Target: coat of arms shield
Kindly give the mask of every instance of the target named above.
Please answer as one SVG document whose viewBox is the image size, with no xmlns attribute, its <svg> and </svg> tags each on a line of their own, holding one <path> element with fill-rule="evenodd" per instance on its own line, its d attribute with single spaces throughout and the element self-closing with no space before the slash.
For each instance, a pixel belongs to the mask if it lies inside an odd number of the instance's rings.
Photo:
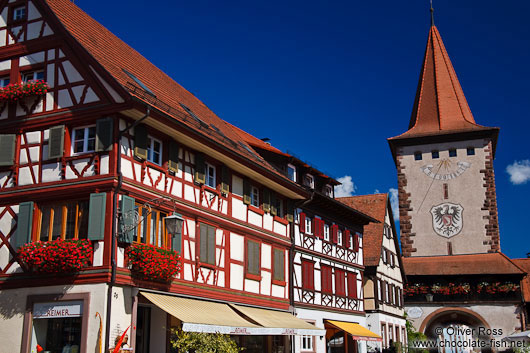
<svg viewBox="0 0 530 353">
<path fill-rule="evenodd" d="M 460 204 L 446 203 L 442 203 L 431 208 L 431 212 L 434 231 L 439 235 L 448 238 L 452 237 L 460 233 L 462 229 L 463 225 L 463 208 Z"/>
</svg>

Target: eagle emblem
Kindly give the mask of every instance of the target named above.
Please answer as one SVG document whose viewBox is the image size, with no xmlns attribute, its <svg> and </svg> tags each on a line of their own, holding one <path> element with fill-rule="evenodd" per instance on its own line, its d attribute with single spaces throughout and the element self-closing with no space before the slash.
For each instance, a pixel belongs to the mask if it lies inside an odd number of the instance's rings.
<svg viewBox="0 0 530 353">
<path fill-rule="evenodd" d="M 444 237 L 449 238 L 458 234 L 461 232 L 463 225 L 463 207 L 458 204 L 448 203 L 445 203 L 431 207 L 431 215 L 432 213 L 433 227 L 434 231 L 439 235 Z"/>
</svg>

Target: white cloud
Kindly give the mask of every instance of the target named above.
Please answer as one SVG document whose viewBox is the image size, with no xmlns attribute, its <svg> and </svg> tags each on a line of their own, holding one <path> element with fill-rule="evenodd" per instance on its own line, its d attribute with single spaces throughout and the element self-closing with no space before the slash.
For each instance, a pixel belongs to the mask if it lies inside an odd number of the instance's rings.
<svg viewBox="0 0 530 353">
<path fill-rule="evenodd" d="M 510 176 L 511 183 L 515 185 L 524 184 L 530 180 L 530 160 L 523 160 L 521 161 L 516 161 L 512 164 L 507 166 L 506 171 Z"/>
<path fill-rule="evenodd" d="M 375 189 L 374 192 L 376 194 L 380 193 L 380 190 L 379 189 Z"/>
<path fill-rule="evenodd" d="M 353 196 L 354 193 L 356 189 L 356 186 L 355 186 L 351 176 L 347 175 L 337 179 L 342 185 L 335 186 L 334 190 L 335 194 L 335 197 L 344 197 Z"/>
<path fill-rule="evenodd" d="M 398 194 L 398 190 L 394 188 L 390 188 L 389 191 L 390 197 L 390 201 L 393 213 L 394 221 L 397 222 L 399 221 L 399 205 Z"/>
</svg>

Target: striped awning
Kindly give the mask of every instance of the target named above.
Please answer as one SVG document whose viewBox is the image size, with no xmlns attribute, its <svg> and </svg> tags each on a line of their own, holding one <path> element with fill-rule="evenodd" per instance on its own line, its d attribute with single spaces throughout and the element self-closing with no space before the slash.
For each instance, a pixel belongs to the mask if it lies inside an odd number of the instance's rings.
<svg viewBox="0 0 530 353">
<path fill-rule="evenodd" d="M 174 296 L 142 291 L 141 294 L 152 303 L 169 314 L 182 321 L 182 331 L 193 332 L 217 333 L 237 335 L 325 335 L 325 330 L 319 329 L 287 312 L 247 307 L 239 305 L 222 303 Z"/>
<path fill-rule="evenodd" d="M 382 341 L 382 338 L 378 335 L 357 323 L 339 321 L 331 320 L 325 320 L 325 322 L 333 326 L 338 329 L 346 332 L 351 335 L 354 340 L 369 341 Z"/>
</svg>

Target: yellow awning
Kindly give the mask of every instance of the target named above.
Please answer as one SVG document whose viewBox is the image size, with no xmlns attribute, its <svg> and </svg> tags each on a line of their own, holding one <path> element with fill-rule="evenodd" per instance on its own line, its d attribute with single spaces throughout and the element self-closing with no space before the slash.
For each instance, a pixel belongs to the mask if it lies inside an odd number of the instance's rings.
<svg viewBox="0 0 530 353">
<path fill-rule="evenodd" d="M 324 336 L 326 331 L 296 317 L 290 313 L 244 306 L 234 304 L 230 304 L 234 309 L 240 312 L 247 317 L 265 328 L 269 328 L 271 333 L 269 334 L 282 335 L 315 335 Z"/>
<path fill-rule="evenodd" d="M 355 323 L 339 321 L 330 320 L 326 320 L 326 323 L 328 323 L 335 327 L 348 333 L 352 336 L 352 338 L 356 340 L 373 341 L 382 341 L 381 337 L 364 327 L 359 324 Z"/>
</svg>

